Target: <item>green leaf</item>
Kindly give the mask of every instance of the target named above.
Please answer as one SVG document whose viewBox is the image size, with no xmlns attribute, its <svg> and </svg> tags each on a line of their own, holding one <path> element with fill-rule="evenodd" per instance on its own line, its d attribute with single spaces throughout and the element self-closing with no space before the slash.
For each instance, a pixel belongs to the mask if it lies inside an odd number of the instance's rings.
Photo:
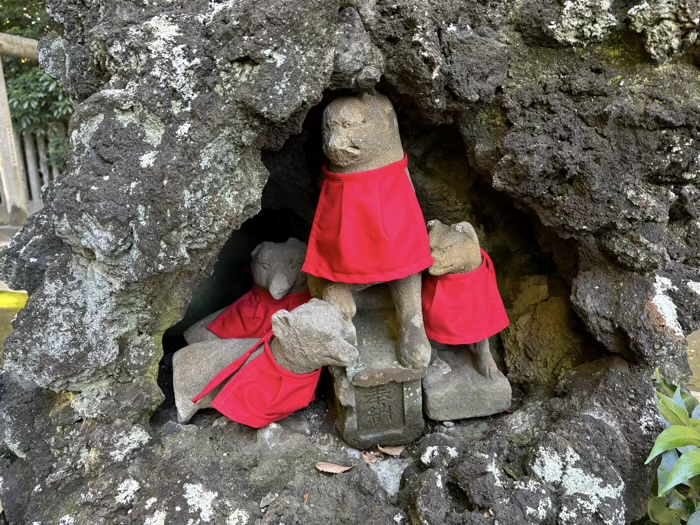
<svg viewBox="0 0 700 525">
<path fill-rule="evenodd" d="M 700 429 L 692 427 L 680 425 L 673 425 L 666 429 L 658 436 L 651 452 L 645 463 L 647 464 L 662 453 L 674 449 L 690 446 L 700 446 Z"/>
<path fill-rule="evenodd" d="M 679 455 L 676 450 L 671 450 L 662 454 L 661 462 L 657 470 L 657 474 L 655 482 L 654 493 L 658 495 L 660 488 L 666 485 L 669 477 L 679 458 Z"/>
<path fill-rule="evenodd" d="M 668 508 L 678 514 L 682 520 L 687 520 L 694 510 L 694 504 L 690 498 L 687 498 L 681 494 L 676 490 L 671 492 L 669 500 Z"/>
<path fill-rule="evenodd" d="M 662 525 L 680 525 L 680 517 L 674 512 L 668 509 L 666 505 L 666 499 L 663 497 L 656 497 L 649 500 L 647 507 L 648 514 L 653 522 Z"/>
<path fill-rule="evenodd" d="M 692 414 L 697 407 L 700 406 L 700 403 L 696 397 L 688 390 L 684 388 L 681 393 L 682 393 L 682 397 L 687 409 L 688 413 Z"/>
<path fill-rule="evenodd" d="M 681 405 L 684 405 L 688 413 L 692 413 L 694 409 L 698 406 L 698 402 L 696 398 L 691 394 L 689 390 L 685 388 L 677 387 L 674 393 L 673 398 L 675 402 Z"/>
<path fill-rule="evenodd" d="M 666 380 L 661 374 L 659 368 L 655 368 L 654 379 L 658 387 L 664 395 L 672 396 L 676 390 L 677 386 Z"/>
<path fill-rule="evenodd" d="M 677 485 L 687 483 L 690 478 L 700 475 L 700 450 L 695 449 L 681 456 L 670 474 L 666 484 L 660 488 L 659 496 L 663 496 L 672 490 Z"/>
<path fill-rule="evenodd" d="M 686 484 L 692 489 L 691 495 L 699 494 L 700 492 L 700 476 L 695 476 L 697 477 L 690 478 Z"/>
<path fill-rule="evenodd" d="M 693 409 L 691 417 L 692 420 L 700 420 L 700 404 Z"/>
<path fill-rule="evenodd" d="M 671 398 L 662 394 L 657 394 L 657 403 L 662 417 L 671 425 L 680 425 L 691 426 L 691 422 L 684 404 L 682 403 L 678 403 Z"/>
</svg>

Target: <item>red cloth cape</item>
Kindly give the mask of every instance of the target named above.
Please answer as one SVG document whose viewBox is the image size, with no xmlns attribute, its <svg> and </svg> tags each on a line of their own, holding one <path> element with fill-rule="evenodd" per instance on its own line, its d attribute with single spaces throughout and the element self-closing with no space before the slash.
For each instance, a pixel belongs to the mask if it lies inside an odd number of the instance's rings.
<svg viewBox="0 0 700 525">
<path fill-rule="evenodd" d="M 309 301 L 311 297 L 308 291 L 287 295 L 281 299 L 277 300 L 268 292 L 254 285 L 252 290 L 238 299 L 206 327 L 220 339 L 237 339 L 260 338 L 272 329 L 271 318 L 273 314 L 282 309 L 289 311 Z"/>
<path fill-rule="evenodd" d="M 199 395 L 192 400 L 194 404 L 210 393 L 233 375 L 232 379 L 223 387 L 212 403 L 212 407 L 233 421 L 255 428 L 261 428 L 273 422 L 280 421 L 295 412 L 306 407 L 314 400 L 321 369 L 308 374 L 295 374 L 281 367 L 276 361 L 270 349 L 270 342 L 274 336 L 271 331 L 244 355 L 219 373 Z M 253 353 L 264 343 L 264 352 L 242 367 Z"/>
<path fill-rule="evenodd" d="M 428 233 L 419 203 L 406 170 L 408 159 L 405 155 L 403 160 L 375 170 L 344 174 L 331 173 L 324 165 L 324 180 L 311 232 L 303 272 L 335 282 L 362 284 L 370 284 L 401 279 L 420 272 L 432 265 Z"/>
<path fill-rule="evenodd" d="M 498 290 L 493 264 L 487 253 L 482 249 L 482 264 L 478 269 L 462 274 L 448 274 L 441 276 L 426 275 L 423 282 L 422 295 L 423 314 L 426 332 L 429 338 L 443 344 L 455 345 L 476 343 L 492 336 L 507 328 L 510 323 Z"/>
</svg>

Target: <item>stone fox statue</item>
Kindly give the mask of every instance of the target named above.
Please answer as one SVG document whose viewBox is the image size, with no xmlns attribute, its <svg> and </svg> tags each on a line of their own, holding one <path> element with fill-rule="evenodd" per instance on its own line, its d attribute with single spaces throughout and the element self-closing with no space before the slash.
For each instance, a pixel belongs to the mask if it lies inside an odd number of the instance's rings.
<svg viewBox="0 0 700 525">
<path fill-rule="evenodd" d="M 350 366 L 358 360 L 358 350 L 348 341 L 349 335 L 347 326 L 335 308 L 320 300 L 314 299 L 290 312 L 282 310 L 272 315 L 272 338 L 256 339 L 236 339 L 201 341 L 183 348 L 173 355 L 173 382 L 178 421 L 185 424 L 200 409 L 212 406 L 234 421 L 257 428 L 281 419 L 306 406 L 313 400 L 320 369 L 325 365 Z M 236 365 L 229 375 L 226 371 L 232 363 Z M 223 370 L 223 377 L 219 384 L 214 383 Z M 199 394 L 201 399 L 193 402 Z M 210 393 L 205 389 L 212 386 Z"/>
<path fill-rule="evenodd" d="M 498 370 L 490 351 L 488 338 L 503 330 L 510 324 L 497 287 L 493 265 L 487 253 L 481 248 L 475 230 L 469 222 L 463 222 L 449 226 L 437 220 L 428 222 L 431 249 L 434 263 L 429 269 L 423 284 L 422 299 L 426 331 L 430 339 L 448 345 L 467 345 L 476 353 L 476 368 L 484 377 L 493 378 Z"/>
<path fill-rule="evenodd" d="M 253 279 L 253 289 L 228 307 L 217 311 L 194 324 L 184 332 L 185 341 L 191 344 L 204 340 L 259 338 L 266 334 L 271 328 L 271 315 L 281 309 L 291 310 L 311 299 L 307 287 L 307 276 L 300 270 L 306 253 L 306 244 L 293 237 L 283 243 L 263 242 L 253 250 L 251 267 Z"/>
<path fill-rule="evenodd" d="M 335 306 L 352 329 L 357 307 L 352 292 L 376 283 L 387 283 L 396 309 L 399 332 L 398 359 L 406 366 L 420 368 L 429 365 L 431 348 L 424 330 L 421 307 L 421 272 L 432 265 L 427 229 L 407 169 L 407 159 L 401 143 L 395 111 L 384 95 L 363 93 L 359 95 L 339 98 L 328 105 L 323 114 L 323 149 L 330 163 L 324 167 L 324 179 L 303 269 L 309 276 L 309 288 L 313 297 L 321 298 Z"/>
</svg>

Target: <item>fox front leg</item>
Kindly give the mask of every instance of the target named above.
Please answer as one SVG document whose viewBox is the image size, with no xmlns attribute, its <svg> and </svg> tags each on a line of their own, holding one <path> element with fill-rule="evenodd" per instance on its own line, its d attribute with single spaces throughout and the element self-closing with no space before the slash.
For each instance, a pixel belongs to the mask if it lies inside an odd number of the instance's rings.
<svg viewBox="0 0 700 525">
<path fill-rule="evenodd" d="M 357 311 L 357 307 L 352 292 L 351 285 L 340 283 L 335 283 L 331 281 L 309 275 L 308 278 L 308 284 L 310 293 L 314 298 L 321 299 L 331 304 L 341 315 L 346 324 L 348 332 L 348 340 L 355 346 L 357 346 L 357 335 L 353 320 Z"/>
</svg>

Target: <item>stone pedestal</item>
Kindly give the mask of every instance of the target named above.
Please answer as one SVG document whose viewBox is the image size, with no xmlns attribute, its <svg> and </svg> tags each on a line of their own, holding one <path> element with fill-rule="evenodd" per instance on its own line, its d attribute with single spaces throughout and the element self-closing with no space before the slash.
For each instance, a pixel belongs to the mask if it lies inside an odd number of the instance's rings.
<svg viewBox="0 0 700 525">
<path fill-rule="evenodd" d="M 488 416 L 507 410 L 511 404 L 511 387 L 506 377 L 499 371 L 496 377 L 490 379 L 483 376 L 475 369 L 475 358 L 473 353 L 465 347 L 449 349 L 439 346 L 437 350 L 438 358 L 430 365 L 426 376 L 423 380 L 424 413 L 430 418 L 437 421 L 443 421 Z"/>
<path fill-rule="evenodd" d="M 399 445 L 408 444 L 422 434 L 424 427 L 421 379 L 425 374 L 425 370 L 410 369 L 400 365 L 396 357 L 397 345 L 395 315 L 393 309 L 360 310 L 353 321 L 357 330 L 360 359 L 357 365 L 351 368 L 331 367 L 333 379 L 333 394 L 331 402 L 331 411 L 341 437 L 351 446 L 362 449 L 371 448 L 377 445 Z"/>
</svg>

